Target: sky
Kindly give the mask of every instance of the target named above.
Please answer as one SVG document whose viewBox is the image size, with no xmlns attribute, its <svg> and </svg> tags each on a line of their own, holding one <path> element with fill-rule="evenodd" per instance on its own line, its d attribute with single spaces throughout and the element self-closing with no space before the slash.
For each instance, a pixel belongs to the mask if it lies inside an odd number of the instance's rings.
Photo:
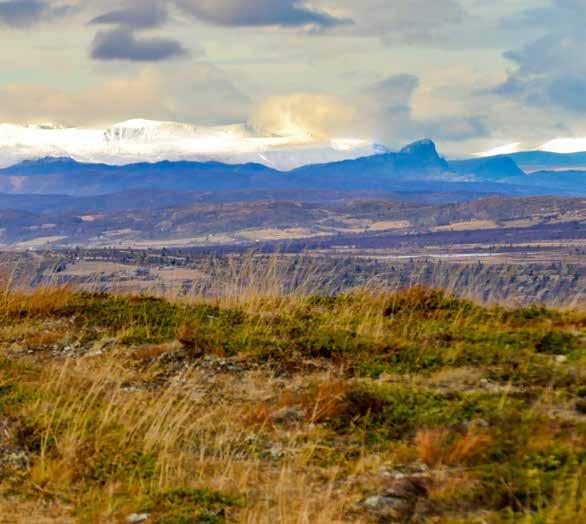
<svg viewBox="0 0 586 524">
<path fill-rule="evenodd" d="M 455 155 L 487 150 L 517 142 L 532 148 L 555 138 L 586 137 L 586 32 L 583 28 L 586 12 L 586 0 L 228 0 L 0 0 L 0 123 L 51 123 L 69 126 L 98 126 L 135 118 L 179 121 L 205 125 L 245 122 L 265 133 L 284 134 L 306 131 L 318 139 L 333 137 L 367 138 L 394 148 L 423 137 L 435 140 L 443 152 Z"/>
</svg>

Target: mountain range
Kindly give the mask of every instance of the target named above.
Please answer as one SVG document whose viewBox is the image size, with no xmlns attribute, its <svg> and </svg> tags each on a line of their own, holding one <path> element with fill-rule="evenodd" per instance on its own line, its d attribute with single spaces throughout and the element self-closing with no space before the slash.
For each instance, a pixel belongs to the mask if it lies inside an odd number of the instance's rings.
<svg viewBox="0 0 586 524">
<path fill-rule="evenodd" d="M 78 245 L 108 246 L 117 245 L 206 245 L 254 243 L 281 239 L 334 238 L 340 235 L 370 235 L 372 242 L 379 242 L 378 231 L 395 231 L 398 239 L 424 233 L 430 229 L 453 225 L 462 233 L 433 232 L 451 243 L 452 236 L 483 235 L 492 242 L 505 228 L 510 236 L 520 226 L 519 235 L 539 234 L 547 238 L 582 238 L 584 218 L 584 200 L 576 197 L 586 197 L 585 170 L 560 171 L 556 166 L 548 170 L 528 172 L 521 168 L 513 155 L 450 161 L 440 156 L 432 140 L 420 140 L 396 152 L 386 152 L 353 159 L 302 166 L 289 171 L 280 171 L 259 163 L 229 164 L 219 162 L 167 161 L 121 165 L 82 163 L 67 157 L 51 157 L 24 161 L 0 170 L 0 246 L 23 249 Z"/>
<path fill-rule="evenodd" d="M 293 135 L 283 136 L 256 129 L 246 124 L 219 126 L 201 126 L 176 122 L 167 122 L 139 119 L 134 119 L 104 128 L 68 128 L 49 124 L 24 126 L 12 124 L 0 124 L 0 166 L 5 167 L 23 160 L 50 157 L 70 157 L 82 163 L 105 163 L 119 165 L 140 162 L 177 161 L 184 160 L 204 162 L 215 161 L 230 163 L 257 162 L 276 169 L 292 169 L 302 165 L 354 158 L 383 152 L 385 148 L 361 139 L 342 139 L 320 140 L 307 133 L 299 132 Z"/>
<path fill-rule="evenodd" d="M 577 163 L 580 155 L 571 155 L 573 160 L 565 159 L 565 155 L 550 157 L 548 153 L 492 157 L 448 162 L 438 154 L 435 144 L 429 140 L 422 140 L 407 146 L 399 152 L 388 152 L 352 159 L 304 166 L 288 171 L 279 171 L 259 163 L 227 164 L 218 162 L 168 161 L 119 165 L 78 162 L 70 158 L 47 158 L 24 161 L 0 170 L 0 203 L 4 206 L 21 209 L 22 195 L 62 195 L 72 197 L 86 197 L 127 192 L 126 204 L 129 209 L 133 207 L 134 193 L 137 189 L 136 199 L 144 201 L 144 190 L 148 190 L 155 206 L 158 199 L 153 192 L 168 193 L 160 202 L 161 206 L 179 204 L 185 201 L 185 193 L 202 193 L 225 194 L 228 200 L 233 200 L 236 193 L 248 194 L 250 200 L 255 193 L 271 200 L 285 194 L 287 200 L 306 200 L 305 193 L 350 193 L 362 192 L 385 193 L 444 193 L 479 195 L 494 194 L 518 196 L 543 195 L 570 195 L 578 196 L 586 194 L 586 172 L 579 170 L 560 171 L 556 166 L 565 161 Z M 525 172 L 514 159 L 534 158 L 538 156 L 543 164 L 551 157 L 556 165 L 547 170 Z M 203 196 L 191 195 L 196 200 Z M 11 195 L 21 195 L 17 198 L 11 199 Z"/>
</svg>

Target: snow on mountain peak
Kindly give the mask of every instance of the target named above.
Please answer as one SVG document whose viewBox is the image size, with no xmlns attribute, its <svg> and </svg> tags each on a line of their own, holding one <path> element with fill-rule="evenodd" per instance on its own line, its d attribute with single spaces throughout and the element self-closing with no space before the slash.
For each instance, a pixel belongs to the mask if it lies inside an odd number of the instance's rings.
<svg viewBox="0 0 586 524">
<path fill-rule="evenodd" d="M 379 148 L 367 141 L 355 139 L 341 139 L 317 143 L 307 136 L 266 136 L 254 131 L 247 124 L 239 124 L 220 126 L 201 126 L 178 122 L 133 119 L 103 128 L 65 128 L 50 124 L 23 126 L 12 124 L 0 124 L 0 166 L 6 166 L 27 159 L 35 159 L 45 157 L 69 157 L 81 162 L 101 162 L 113 164 L 184 160 L 202 161 L 215 160 L 230 163 L 257 162 L 285 170 L 311 163 L 319 163 L 368 156 L 379 153 Z"/>
<path fill-rule="evenodd" d="M 586 137 L 577 137 L 575 138 L 559 138 L 551 140 L 538 147 L 520 142 L 515 142 L 497 147 L 486 151 L 475 154 L 476 157 L 488 157 L 502 155 L 512 154 L 524 151 L 538 151 L 564 154 L 582 152 L 586 151 Z"/>
<path fill-rule="evenodd" d="M 473 156 L 480 157 L 487 157 L 503 155 L 511 154 L 516 153 L 522 150 L 522 142 L 514 142 L 508 144 L 502 145 L 486 151 L 474 154 Z"/>
<path fill-rule="evenodd" d="M 586 138 L 582 137 L 578 137 L 574 138 L 560 138 L 549 141 L 538 148 L 539 151 L 558 153 L 574 153 L 586 151 Z"/>
<path fill-rule="evenodd" d="M 159 127 L 167 123 L 167 122 L 158 121 L 145 119 L 131 119 L 129 120 L 115 124 L 111 127 L 116 128 L 136 128 L 155 127 Z"/>
<path fill-rule="evenodd" d="M 158 121 L 139 119 L 135 119 L 116 124 L 105 130 L 104 137 L 107 142 L 128 141 L 145 141 L 149 142 L 156 141 L 160 142 L 165 141 L 189 140 L 200 141 L 213 137 L 226 137 L 249 138 L 245 125 L 219 126 L 204 126 L 168 121 Z"/>
<path fill-rule="evenodd" d="M 46 130 L 50 130 L 63 129 L 63 126 L 58 125 L 51 123 L 40 123 L 36 124 L 29 124 L 27 127 L 30 129 Z"/>
</svg>

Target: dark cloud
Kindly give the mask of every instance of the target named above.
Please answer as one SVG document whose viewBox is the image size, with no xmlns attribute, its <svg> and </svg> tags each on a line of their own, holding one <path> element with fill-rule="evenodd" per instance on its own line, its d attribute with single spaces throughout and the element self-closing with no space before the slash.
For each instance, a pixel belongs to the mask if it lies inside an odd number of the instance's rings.
<svg viewBox="0 0 586 524">
<path fill-rule="evenodd" d="M 122 27 L 112 30 L 98 32 L 92 45 L 91 56 L 97 60 L 122 60 L 144 62 L 162 61 L 187 55 L 187 51 L 180 42 L 171 39 L 151 37 L 137 37 L 132 30 Z"/>
<path fill-rule="evenodd" d="M 166 2 L 153 0 L 149 0 L 133 6 L 107 12 L 91 20 L 89 25 L 113 25 L 113 29 L 97 32 L 92 45 L 91 57 L 97 60 L 121 60 L 141 62 L 154 62 L 168 60 L 187 55 L 187 51 L 181 42 L 168 38 L 143 36 L 142 30 L 161 28 L 169 19 Z"/>
<path fill-rule="evenodd" d="M 338 0 L 334 2 L 330 0 L 331 4 L 348 12 L 354 24 L 346 30 L 349 34 L 370 37 L 380 37 L 387 45 L 404 44 L 402 43 L 417 44 L 444 41 L 449 40 L 453 33 L 454 28 L 464 25 L 468 17 L 468 13 L 463 7 L 460 0 L 347 0 Z M 322 0 L 327 6 L 328 0 Z"/>
<path fill-rule="evenodd" d="M 147 4 L 142 6 L 136 6 L 131 8 L 112 11 L 104 14 L 90 21 L 91 25 L 121 25 L 135 29 L 145 29 L 161 27 L 168 19 L 168 14 L 165 6 L 149 5 Z"/>
<path fill-rule="evenodd" d="M 584 95 L 586 92 L 586 77 L 576 74 L 568 74 L 563 76 L 559 76 L 552 79 L 548 87 L 548 92 L 550 99 L 554 101 L 561 106 L 570 111 L 586 112 L 586 99 Z"/>
<path fill-rule="evenodd" d="M 366 91 L 365 111 L 379 140 L 393 146 L 425 136 L 438 140 L 457 142 L 488 136 L 489 132 L 483 118 L 476 116 L 456 117 L 447 117 L 423 119 L 416 118 L 413 114 L 412 105 L 412 99 L 415 92 L 420 87 L 420 81 L 417 76 L 405 74 L 391 76 L 368 87 Z"/>
<path fill-rule="evenodd" d="M 473 139 L 488 137 L 491 134 L 484 117 L 472 116 L 470 117 L 447 117 L 430 119 L 423 122 L 423 132 L 421 136 L 431 136 L 438 140 L 453 142 L 467 141 Z"/>
<path fill-rule="evenodd" d="M 44 3 L 36 0 L 19 0 L 15 1 L 0 2 L 0 21 L 8 25 L 21 26 L 25 26 L 34 23 L 40 19 L 47 7 Z"/>
<path fill-rule="evenodd" d="M 507 52 L 503 55 L 516 66 L 506 81 L 495 89 L 494 93 L 507 97 L 514 97 L 527 105 L 539 107 L 556 107 L 573 112 L 586 112 L 586 100 L 583 95 L 586 89 L 586 33 L 583 29 L 583 21 L 586 14 L 586 0 L 553 0 L 549 7 L 527 10 L 503 22 L 510 25 L 540 27 L 546 30 L 546 34 L 518 48 Z"/>
<path fill-rule="evenodd" d="M 9 1 L 0 1 L 0 24 L 12 27 L 18 27 L 18 28 L 31 26 L 46 19 L 59 16 L 72 9 L 68 6 L 53 6 L 46 2 L 41 0 L 11 0 Z"/>
<path fill-rule="evenodd" d="M 420 85 L 420 81 L 417 76 L 408 74 L 400 74 L 391 76 L 370 86 L 368 90 L 373 97 L 385 103 L 388 108 L 394 108 L 401 109 L 410 107 L 411 98 L 414 92 Z"/>
<path fill-rule="evenodd" d="M 348 20 L 337 18 L 325 12 L 306 7 L 296 0 L 175 0 L 176 5 L 199 19 L 212 24 L 223 26 L 270 26 L 297 27 L 310 25 L 323 28 L 352 23 Z"/>
</svg>

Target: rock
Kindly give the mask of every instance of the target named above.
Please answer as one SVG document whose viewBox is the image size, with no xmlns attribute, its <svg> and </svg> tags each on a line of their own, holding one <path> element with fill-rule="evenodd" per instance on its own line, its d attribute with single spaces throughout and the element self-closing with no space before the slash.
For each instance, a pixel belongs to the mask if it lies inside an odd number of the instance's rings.
<svg viewBox="0 0 586 524">
<path fill-rule="evenodd" d="M 389 487 L 385 492 L 386 495 L 393 498 L 412 499 L 419 497 L 428 497 L 428 490 L 427 486 L 428 480 L 427 475 L 423 474 L 395 478 L 395 480 L 390 483 Z"/>
<path fill-rule="evenodd" d="M 379 470 L 379 475 L 388 479 L 397 480 L 402 480 L 412 478 L 428 478 L 430 471 L 429 467 L 423 463 L 416 462 L 414 463 L 396 468 L 390 467 L 384 467 Z"/>
<path fill-rule="evenodd" d="M 258 436 L 254 434 L 250 434 L 245 438 L 245 442 L 248 444 L 256 444 L 258 441 Z"/>
<path fill-rule="evenodd" d="M 426 464 L 418 462 L 419 463 L 416 463 L 412 466 L 411 471 L 415 474 L 424 474 L 429 473 L 430 469 Z"/>
<path fill-rule="evenodd" d="M 135 513 L 128 516 L 126 520 L 130 523 L 132 524 L 136 524 L 141 523 L 147 521 L 150 517 L 150 515 L 146 513 L 139 514 Z"/>
<path fill-rule="evenodd" d="M 302 409 L 295 407 L 284 407 L 270 415 L 270 420 L 275 423 L 279 424 L 299 421 L 305 419 L 305 413 Z"/>
<path fill-rule="evenodd" d="M 507 387 L 493 382 L 487 379 L 481 379 L 479 383 L 480 387 L 492 393 L 499 393 L 507 391 Z"/>
<path fill-rule="evenodd" d="M 367 498 L 362 502 L 364 506 L 374 510 L 389 509 L 401 509 L 405 507 L 405 502 L 403 499 L 387 496 L 378 495 L 376 496 L 372 496 Z"/>
<path fill-rule="evenodd" d="M 480 418 L 481 419 L 467 420 L 465 421 L 457 427 L 459 429 L 463 431 L 473 428 L 473 429 L 486 428 L 490 427 L 490 423 L 485 420 Z"/>
<path fill-rule="evenodd" d="M 95 342 L 92 346 L 88 355 L 102 355 L 106 349 L 110 348 L 115 345 L 119 342 L 117 338 L 105 338 Z"/>
<path fill-rule="evenodd" d="M 25 469 L 30 465 L 30 461 L 28 456 L 25 451 L 16 449 L 11 450 L 9 449 L 5 449 L 0 451 L 0 471 L 5 468 L 20 469 L 18 470 Z"/>
<path fill-rule="evenodd" d="M 381 468 L 379 471 L 379 475 L 384 478 L 386 478 L 393 479 L 397 477 L 397 475 L 403 475 L 403 473 L 402 472 L 398 472 L 392 469 L 385 468 Z"/>
<path fill-rule="evenodd" d="M 562 364 L 563 363 L 567 362 L 568 359 L 567 358 L 565 355 L 557 355 L 555 358 L 556 363 Z"/>
<path fill-rule="evenodd" d="M 428 487 L 430 480 L 430 473 L 425 465 L 413 464 L 400 469 L 383 469 L 380 473 L 386 480 L 386 489 L 380 494 L 368 497 L 361 502 L 362 506 L 368 508 L 370 512 L 375 514 L 378 522 L 392 522 L 396 521 L 407 522 L 414 514 L 418 505 L 426 503 L 429 494 Z"/>
<path fill-rule="evenodd" d="M 278 445 L 274 445 L 270 450 L 270 453 L 271 457 L 275 459 L 279 459 L 284 457 L 285 453 L 282 447 Z"/>
</svg>

